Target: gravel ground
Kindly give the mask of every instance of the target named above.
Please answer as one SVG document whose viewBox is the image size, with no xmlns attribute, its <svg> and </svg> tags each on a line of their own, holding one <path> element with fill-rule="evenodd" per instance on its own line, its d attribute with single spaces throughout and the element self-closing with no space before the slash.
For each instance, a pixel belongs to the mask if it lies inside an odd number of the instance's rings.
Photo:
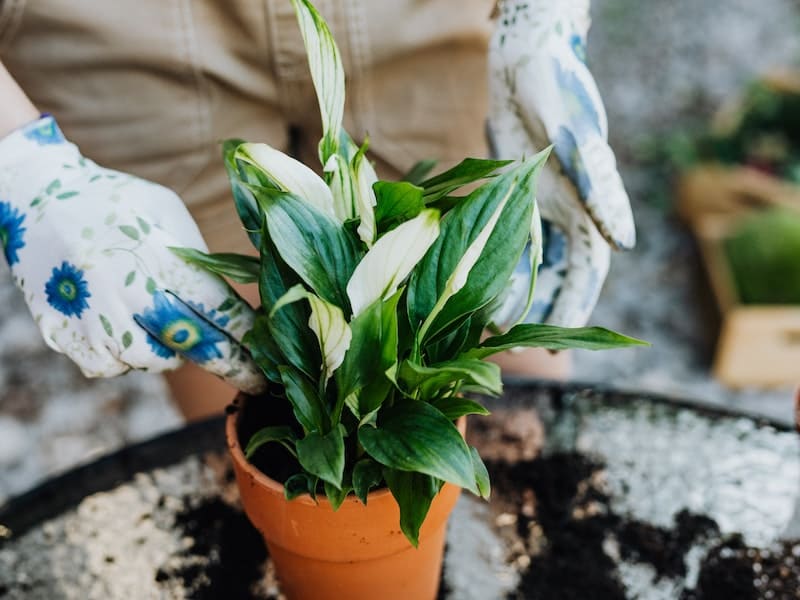
<svg viewBox="0 0 800 600">
<path fill-rule="evenodd" d="M 697 252 L 690 237 L 663 205 L 670 192 L 661 167 L 645 160 L 642 149 L 663 134 L 693 125 L 710 115 L 719 103 L 759 72 L 800 58 L 800 6 L 796 0 L 676 0 L 653 2 L 634 0 L 594 0 L 595 19 L 589 47 L 591 63 L 608 108 L 613 143 L 634 204 L 639 230 L 638 249 L 617 257 L 593 321 L 651 341 L 653 349 L 576 355 L 576 378 L 679 395 L 761 413 L 786 420 L 791 417 L 790 390 L 730 392 L 709 379 L 708 368 L 713 347 L 713 306 L 702 278 Z M 66 359 L 49 351 L 44 345 L 4 267 L 0 273 L 0 500 L 32 485 L 41 478 L 135 440 L 180 425 L 181 419 L 169 402 L 166 390 L 158 376 L 130 375 L 110 381 L 86 381 Z"/>
</svg>

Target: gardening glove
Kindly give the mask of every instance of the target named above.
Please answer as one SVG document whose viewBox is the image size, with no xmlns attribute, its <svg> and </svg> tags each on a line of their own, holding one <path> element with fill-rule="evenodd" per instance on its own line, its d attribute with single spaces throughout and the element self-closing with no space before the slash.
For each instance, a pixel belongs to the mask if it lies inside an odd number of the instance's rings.
<svg viewBox="0 0 800 600">
<path fill-rule="evenodd" d="M 609 266 L 610 248 L 629 249 L 635 245 L 635 230 L 628 197 L 617 170 L 615 156 L 608 144 L 607 117 L 596 84 L 585 62 L 585 44 L 589 26 L 589 0 L 500 0 L 497 23 L 490 46 L 490 107 L 488 133 L 494 155 L 502 159 L 528 157 L 552 144 L 554 154 L 539 178 L 537 198 L 543 222 L 543 250 L 532 309 L 521 318 L 525 322 L 545 322 L 565 326 L 584 326 L 595 305 Z M 505 303 L 496 316 L 498 326 L 506 325 L 523 307 L 531 275 L 531 261 L 526 255 L 519 265 Z"/>
<path fill-rule="evenodd" d="M 81 155 L 77 147 L 65 140 L 53 117 L 46 116 L 0 140 L 0 238 L 15 282 L 20 289 L 49 347 L 70 357 L 88 377 L 109 377 L 134 369 L 152 371 L 175 369 L 187 358 L 246 392 L 259 392 L 265 385 L 262 377 L 240 342 L 253 323 L 253 311 L 223 280 L 184 262 L 169 247 L 187 247 L 205 251 L 206 247 L 197 227 L 179 197 L 165 187 L 98 166 Z"/>
</svg>

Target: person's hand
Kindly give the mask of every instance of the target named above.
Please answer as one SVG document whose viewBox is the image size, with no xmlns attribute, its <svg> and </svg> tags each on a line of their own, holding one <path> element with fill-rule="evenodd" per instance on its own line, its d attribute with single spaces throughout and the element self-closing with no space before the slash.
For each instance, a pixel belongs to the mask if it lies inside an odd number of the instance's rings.
<svg viewBox="0 0 800 600">
<path fill-rule="evenodd" d="M 132 369 L 155 371 L 174 369 L 186 358 L 248 392 L 261 391 L 265 381 L 240 341 L 253 322 L 253 310 L 221 279 L 184 262 L 169 247 L 187 247 L 206 251 L 206 246 L 192 218 L 176 194 L 159 185 L 101 167 L 81 155 L 77 147 L 64 139 L 53 118 L 47 116 L 0 139 L 0 238 L 14 280 L 21 291 L 48 345 L 72 359 L 88 377 L 114 376 Z"/>
<path fill-rule="evenodd" d="M 540 177 L 537 198 L 543 220 L 544 238 L 543 264 L 538 274 L 534 305 L 525 320 L 529 322 L 547 322 L 564 326 L 584 325 L 596 302 L 609 266 L 610 245 L 618 249 L 629 249 L 635 244 L 635 231 L 628 198 L 617 169 L 614 154 L 607 142 L 607 118 L 597 87 L 585 63 L 585 42 L 589 24 L 589 0 L 501 0 L 497 6 L 500 12 L 490 48 L 490 112 L 488 128 L 495 156 L 501 159 L 529 156 L 552 144 L 554 154 Z M 522 260 L 515 285 L 526 290 L 530 277 L 530 261 Z M 506 306 L 502 313 L 515 315 L 515 307 Z M 522 292 L 509 297 L 525 300 Z"/>
</svg>

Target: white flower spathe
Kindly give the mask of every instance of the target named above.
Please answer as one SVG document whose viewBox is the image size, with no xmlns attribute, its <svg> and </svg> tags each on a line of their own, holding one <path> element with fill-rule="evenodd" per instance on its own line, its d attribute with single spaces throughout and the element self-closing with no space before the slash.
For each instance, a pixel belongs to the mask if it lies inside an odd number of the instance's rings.
<svg viewBox="0 0 800 600">
<path fill-rule="evenodd" d="M 377 241 L 356 267 L 346 289 L 355 317 L 376 300 L 387 298 L 395 293 L 401 283 L 405 280 L 439 235 L 439 211 L 432 209 L 425 209 L 417 216 L 385 234 Z"/>
<path fill-rule="evenodd" d="M 379 180 L 372 165 L 363 153 L 359 153 L 354 160 L 352 173 L 355 179 L 353 187 L 355 195 L 355 203 L 360 221 L 357 233 L 370 249 L 375 241 L 376 229 L 376 222 L 373 208 L 377 203 L 375 194 L 372 186 Z"/>
<path fill-rule="evenodd" d="M 283 191 L 289 192 L 302 198 L 319 210 L 330 216 L 335 217 L 333 198 L 331 191 L 324 181 L 311 169 L 304 164 L 265 143 L 244 143 L 238 147 L 236 155 L 237 158 L 258 167 Z"/>
<path fill-rule="evenodd" d="M 325 380 L 329 379 L 338 367 L 342 364 L 346 352 L 349 348 L 352 338 L 352 331 L 345 318 L 341 308 L 322 299 L 305 289 L 301 284 L 297 284 L 286 292 L 275 304 L 270 314 L 270 318 L 279 310 L 288 304 L 304 299 L 308 300 L 311 310 L 308 325 L 317 338 L 323 358 L 325 371 Z"/>
</svg>

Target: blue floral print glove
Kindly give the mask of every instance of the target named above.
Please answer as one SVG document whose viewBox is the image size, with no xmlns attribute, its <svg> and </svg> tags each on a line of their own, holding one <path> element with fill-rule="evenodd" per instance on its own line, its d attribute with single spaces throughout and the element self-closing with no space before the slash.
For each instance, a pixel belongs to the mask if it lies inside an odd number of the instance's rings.
<svg viewBox="0 0 800 600">
<path fill-rule="evenodd" d="M 488 130 L 494 154 L 501 159 L 529 156 L 552 144 L 554 154 L 540 177 L 537 198 L 543 221 L 543 249 L 532 310 L 523 318 L 527 322 L 547 322 L 564 326 L 580 326 L 585 324 L 596 302 L 609 267 L 610 247 L 629 250 L 635 243 L 635 231 L 628 196 L 617 170 L 615 156 L 608 144 L 607 116 L 595 82 L 585 62 L 585 44 L 589 26 L 589 0 L 501 0 L 496 28 L 490 46 L 490 112 Z M 520 263 L 506 304 L 498 314 L 498 324 L 503 324 L 504 316 L 517 314 L 531 277 L 531 261 L 526 255 Z"/>
<path fill-rule="evenodd" d="M 20 288 L 48 346 L 72 359 L 88 377 L 114 376 L 132 369 L 160 371 L 176 368 L 186 358 L 247 392 L 259 392 L 265 382 L 241 343 L 242 335 L 251 328 L 254 311 L 221 279 L 184 262 L 169 247 L 186 247 L 206 251 L 206 246 L 192 218 L 176 194 L 162 186 L 104 168 L 83 157 L 76 146 L 65 140 L 53 117 L 46 116 L 0 140 L 0 239 L 16 285 Z"/>
</svg>

